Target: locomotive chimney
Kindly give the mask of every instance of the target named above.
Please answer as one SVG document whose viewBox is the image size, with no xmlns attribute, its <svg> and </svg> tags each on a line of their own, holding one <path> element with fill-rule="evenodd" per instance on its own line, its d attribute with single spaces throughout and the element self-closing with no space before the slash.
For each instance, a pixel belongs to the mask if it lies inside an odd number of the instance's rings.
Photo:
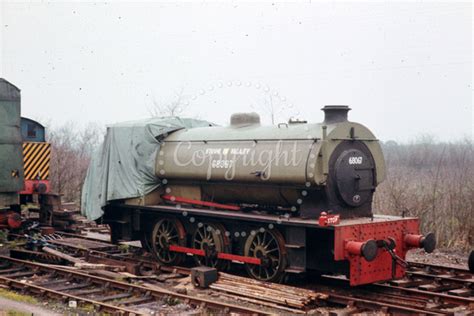
<svg viewBox="0 0 474 316">
<path fill-rule="evenodd" d="M 351 109 L 346 105 L 327 105 L 322 108 L 322 111 L 324 111 L 325 115 L 323 123 L 326 124 L 331 124 L 344 122 L 348 121 L 348 113 Z"/>
</svg>

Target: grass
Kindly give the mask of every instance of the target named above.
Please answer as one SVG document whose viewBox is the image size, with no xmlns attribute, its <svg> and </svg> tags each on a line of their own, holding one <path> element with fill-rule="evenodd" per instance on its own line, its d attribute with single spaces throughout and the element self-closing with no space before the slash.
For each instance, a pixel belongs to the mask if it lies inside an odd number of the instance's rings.
<svg viewBox="0 0 474 316">
<path fill-rule="evenodd" d="M 128 244 L 121 244 L 118 246 L 120 251 L 125 253 L 129 251 L 130 247 Z"/>
<path fill-rule="evenodd" d="M 1 297 L 19 302 L 31 304 L 38 304 L 38 302 L 34 297 L 26 295 L 20 294 L 16 292 L 0 288 L 0 297 Z"/>
<path fill-rule="evenodd" d="M 5 312 L 0 311 L 0 316 L 31 316 L 32 314 L 33 313 L 29 313 L 13 310 L 9 310 Z"/>
<path fill-rule="evenodd" d="M 0 288 L 0 297 L 22 303 L 25 303 L 33 305 L 41 305 L 39 301 L 35 298 L 31 296 L 20 294 L 16 292 Z M 81 304 L 81 306 L 73 310 L 79 314 L 94 314 L 96 308 L 91 304 Z M 19 311 L 13 310 L 2 311 L 0 306 L 0 316 L 24 316 L 28 315 L 29 316 L 33 314 L 27 313 Z M 59 303 L 57 304 L 53 302 L 49 301 L 48 309 L 55 308 L 62 310 L 65 308 L 64 304 Z M 100 315 L 108 315 L 102 313 Z"/>
</svg>

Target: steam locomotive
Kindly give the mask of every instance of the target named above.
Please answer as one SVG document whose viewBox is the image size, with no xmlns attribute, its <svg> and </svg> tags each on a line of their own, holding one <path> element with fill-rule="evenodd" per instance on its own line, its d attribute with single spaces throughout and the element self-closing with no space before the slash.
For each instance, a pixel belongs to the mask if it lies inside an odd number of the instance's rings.
<svg viewBox="0 0 474 316">
<path fill-rule="evenodd" d="M 140 240 L 156 257 L 161 265 L 178 265 L 188 256 L 192 256 L 197 264 L 228 270 L 231 262 L 244 264 L 250 276 L 263 281 L 281 281 L 287 274 L 302 274 L 310 272 L 346 274 L 353 286 L 403 277 L 406 268 L 405 259 L 407 251 L 413 248 L 422 248 L 431 253 L 435 247 L 434 234 L 421 235 L 419 229 L 419 220 L 415 218 L 374 215 L 372 211 L 372 200 L 376 187 L 386 178 L 383 154 L 378 140 L 369 129 L 360 124 L 348 121 L 349 106 L 324 106 L 325 117 L 323 123 L 309 124 L 298 120 L 274 126 L 262 126 L 258 115 L 254 113 L 233 114 L 228 127 L 213 126 L 179 130 L 159 138 L 160 148 L 156 158 L 156 175 L 161 181 L 159 188 L 142 198 L 109 202 L 104 209 L 104 220 L 111 225 L 113 240 Z"/>
<path fill-rule="evenodd" d="M 21 100 L 20 89 L 4 79 L 0 78 L 0 227 L 17 228 L 21 225 L 20 205 L 34 200 L 35 197 L 50 193 L 49 175 L 51 150 L 50 144 L 45 141 L 45 127 L 33 120 L 21 117 Z"/>
</svg>

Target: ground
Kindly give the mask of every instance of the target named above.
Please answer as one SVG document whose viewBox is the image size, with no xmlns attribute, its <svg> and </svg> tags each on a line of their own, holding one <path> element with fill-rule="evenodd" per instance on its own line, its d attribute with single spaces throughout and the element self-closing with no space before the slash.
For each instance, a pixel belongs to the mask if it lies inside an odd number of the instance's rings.
<svg viewBox="0 0 474 316">
<path fill-rule="evenodd" d="M 46 300 L 42 301 L 27 295 L 23 295 L 7 290 L 0 285 L 0 316 L 7 315 L 59 315 L 75 313 L 87 314 L 88 310 L 80 310 L 68 307 L 60 303 L 56 303 Z M 436 250 L 431 254 L 427 254 L 420 250 L 409 251 L 408 260 L 439 265 L 467 268 L 467 254 L 461 251 L 447 250 Z M 8 255 L 8 249 L 4 243 L 3 245 L 0 245 L 0 250 L 4 255 Z"/>
<path fill-rule="evenodd" d="M 51 315 L 53 316 L 58 315 L 62 315 L 52 311 L 50 306 L 45 306 L 34 298 L 26 295 L 22 295 L 2 288 L 0 288 L 0 316 L 7 315 L 41 315 L 39 316 L 46 315 Z"/>
<path fill-rule="evenodd" d="M 17 315 L 28 315 L 49 316 L 62 315 L 36 304 L 31 304 L 17 301 L 0 297 L 0 316 L 6 315 L 10 316 Z"/>
<path fill-rule="evenodd" d="M 446 266 L 458 267 L 468 269 L 468 259 L 469 253 L 457 250 L 443 249 L 441 250 L 437 249 L 431 254 L 426 254 L 423 250 L 413 250 L 408 253 L 407 259 L 413 261 L 423 263 L 439 265 Z"/>
<path fill-rule="evenodd" d="M 42 301 L 34 297 L 28 295 L 24 295 L 14 291 L 9 290 L 0 285 L 0 316 L 24 316 L 22 315 L 56 316 L 68 314 L 74 314 L 76 313 L 85 314 L 90 310 L 86 309 L 79 309 L 71 308 L 64 304 L 46 300 Z"/>
</svg>

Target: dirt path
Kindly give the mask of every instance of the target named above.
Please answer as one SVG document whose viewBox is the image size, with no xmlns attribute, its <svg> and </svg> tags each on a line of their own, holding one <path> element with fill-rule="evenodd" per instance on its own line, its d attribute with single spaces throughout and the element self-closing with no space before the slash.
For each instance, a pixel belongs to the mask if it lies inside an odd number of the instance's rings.
<svg viewBox="0 0 474 316">
<path fill-rule="evenodd" d="M 2 312 L 13 311 L 30 314 L 37 316 L 58 316 L 63 314 L 58 314 L 50 310 L 38 306 L 23 302 L 20 302 L 0 297 L 0 315 Z"/>
</svg>

